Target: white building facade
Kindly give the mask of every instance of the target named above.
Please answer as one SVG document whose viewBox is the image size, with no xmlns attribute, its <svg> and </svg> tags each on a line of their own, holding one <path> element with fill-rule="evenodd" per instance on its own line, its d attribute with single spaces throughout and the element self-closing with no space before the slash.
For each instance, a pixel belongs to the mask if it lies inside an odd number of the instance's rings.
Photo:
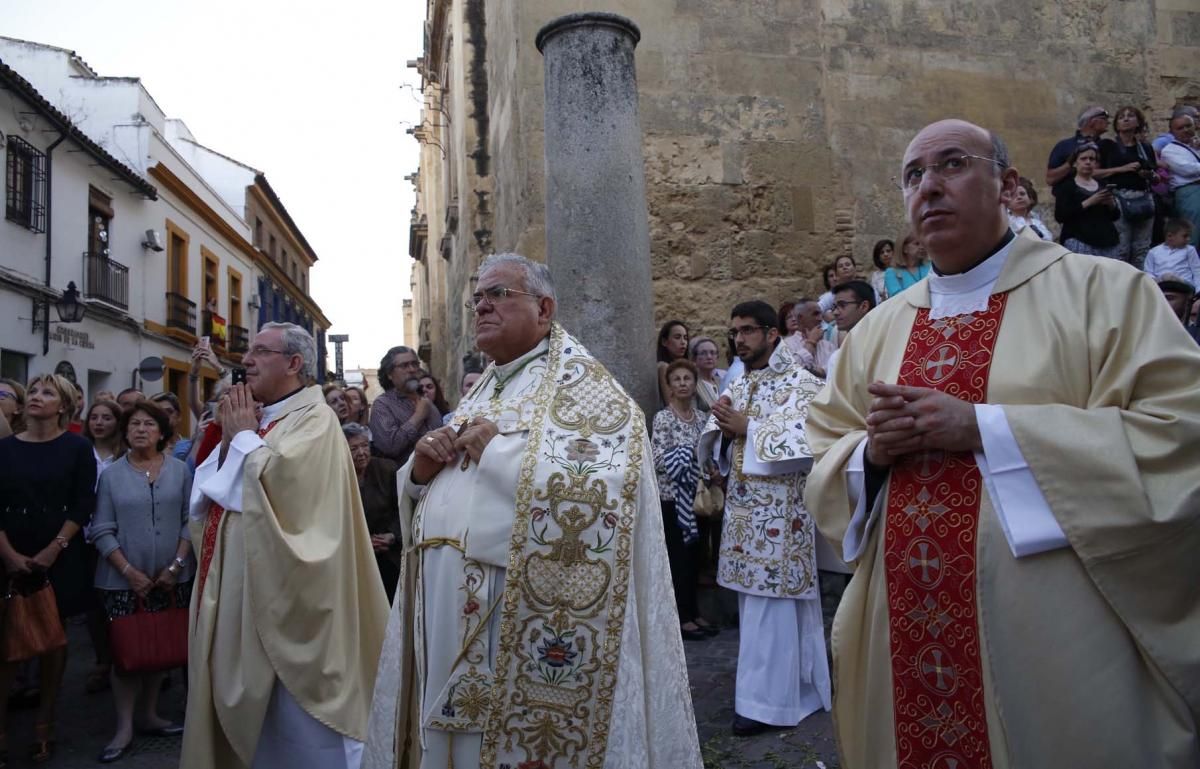
<svg viewBox="0 0 1200 769">
<path fill-rule="evenodd" d="M 31 316 L 32 293 L 53 299 L 73 280 L 89 308 L 82 324 L 51 324 L 48 350 L 27 320 L 21 328 L 8 323 L 0 337 L 6 376 L 19 379 L 69 362 L 90 403 L 96 392 L 138 386 L 145 392 L 173 391 L 187 407 L 190 402 L 188 380 L 191 352 L 201 337 L 208 336 L 224 367 L 237 366 L 260 322 L 276 318 L 264 314 L 259 286 L 285 274 L 252 239 L 245 201 L 261 173 L 200 145 L 180 121 L 168 119 L 137 78 L 101 77 L 73 52 L 40 44 L 0 37 L 0 62 L 32 91 L 27 100 L 42 101 L 42 111 L 59 116 L 81 139 L 68 152 L 57 146 L 51 157 L 49 225 L 43 234 L 10 216 L 0 232 L 0 277 L 14 271 L 13 281 L 0 285 L 0 310 L 8 316 L 20 304 L 23 318 Z M 44 154 L 55 138 L 49 117 L 27 127 L 0 122 L 0 129 L 34 145 Z M 319 338 L 330 323 L 306 294 L 293 287 L 297 306 L 306 301 L 308 328 Z M 150 357 L 162 358 L 162 378 L 154 381 L 137 373 L 139 362 Z M 216 384 L 216 370 L 202 370 L 201 398 Z M 31 104 L 0 111 L 0 121 L 35 110 Z M 44 275 L 45 253 L 50 253 L 50 281 Z M 11 87 L 7 98 L 21 99 Z M 95 231 L 104 229 L 103 244 Z"/>
</svg>

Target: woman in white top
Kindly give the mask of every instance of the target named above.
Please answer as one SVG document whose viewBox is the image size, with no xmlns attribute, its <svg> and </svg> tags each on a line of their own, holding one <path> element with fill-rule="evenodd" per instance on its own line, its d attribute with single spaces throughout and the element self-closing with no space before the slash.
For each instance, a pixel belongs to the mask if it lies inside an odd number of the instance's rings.
<svg viewBox="0 0 1200 769">
<path fill-rule="evenodd" d="M 1037 192 L 1031 180 L 1025 177 L 1020 177 L 1017 189 L 1008 209 L 1010 224 L 1014 232 L 1019 232 L 1027 226 L 1042 240 L 1052 241 L 1054 238 L 1049 229 L 1033 210 L 1038 202 Z"/>
<path fill-rule="evenodd" d="M 883 239 L 876 242 L 873 249 L 872 261 L 876 269 L 868 276 L 868 282 L 875 291 L 877 303 L 886 299 L 888 295 L 885 280 L 885 274 L 887 269 L 891 264 L 895 249 L 895 243 L 889 239 Z"/>
<path fill-rule="evenodd" d="M 717 367 L 719 359 L 719 349 L 713 338 L 701 336 L 693 340 L 690 346 L 690 356 L 698 370 L 698 374 L 696 386 L 696 397 L 702 410 L 709 411 L 719 396 L 720 383 L 725 371 Z"/>
<path fill-rule="evenodd" d="M 97 400 L 88 408 L 84 421 L 83 436 L 92 444 L 97 464 L 97 477 L 108 467 L 121 457 L 125 449 L 124 443 L 119 428 L 122 411 L 118 404 L 109 400 Z"/>
</svg>

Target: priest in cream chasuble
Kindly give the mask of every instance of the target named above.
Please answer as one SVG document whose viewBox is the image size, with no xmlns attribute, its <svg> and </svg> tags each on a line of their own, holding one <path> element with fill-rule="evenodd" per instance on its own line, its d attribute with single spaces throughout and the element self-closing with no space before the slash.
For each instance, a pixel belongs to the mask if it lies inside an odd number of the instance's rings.
<svg viewBox="0 0 1200 769">
<path fill-rule="evenodd" d="M 315 370 L 316 348 L 311 335 L 295 324 L 265 324 L 246 353 L 247 386 L 235 385 L 223 401 L 219 416 L 226 444 L 215 449 L 197 469 L 190 507 L 192 540 L 199 543 L 199 568 L 192 600 L 189 645 L 189 686 L 181 762 L 182 769 L 357 769 L 360 764 L 374 678 L 387 616 L 387 603 L 373 555 L 352 461 L 335 414 L 325 403 L 319 387 L 303 385 Z M 263 403 L 261 418 L 255 416 L 255 400 Z"/>
<path fill-rule="evenodd" d="M 484 261 L 474 299 L 479 347 L 496 360 L 462 400 L 450 425 L 425 437 L 398 475 L 406 552 L 378 675 L 365 765 L 374 769 L 475 769 L 579 769 L 702 766 L 667 558 L 650 447 L 641 411 L 597 360 L 552 320 L 554 292 L 545 267 L 511 254 Z M 425 476 L 431 460 L 442 465 L 430 479 Z"/>
<path fill-rule="evenodd" d="M 793 726 L 815 711 L 830 709 L 830 685 L 815 557 L 814 524 L 803 503 L 803 488 L 813 459 L 803 427 L 810 403 L 823 383 L 797 363 L 789 346 L 779 341 L 774 310 L 764 302 L 752 301 L 735 306 L 729 328 L 744 370 L 722 393 L 702 433 L 698 451 L 705 464 L 715 460 L 722 475 L 728 476 L 717 582 L 738 593 L 740 641 L 735 702 L 734 734 L 751 734 L 771 726 Z"/>
<path fill-rule="evenodd" d="M 807 430 L 817 459 L 805 495 L 822 531 L 857 568 L 838 611 L 833 628 L 836 730 L 844 766 L 853 769 L 976 767 L 1050 768 L 1087 766 L 1192 767 L 1200 765 L 1197 720 L 1200 715 L 1200 559 L 1200 474 L 1195 451 L 1200 432 L 1200 355 L 1149 278 L 1121 262 L 1077 254 L 1009 229 L 1003 211 L 1018 182 L 1001 140 L 964 121 L 944 121 L 925 128 L 909 146 L 900 178 L 911 223 L 932 257 L 935 271 L 925 280 L 871 312 L 845 339 L 835 377 L 811 406 Z"/>
</svg>

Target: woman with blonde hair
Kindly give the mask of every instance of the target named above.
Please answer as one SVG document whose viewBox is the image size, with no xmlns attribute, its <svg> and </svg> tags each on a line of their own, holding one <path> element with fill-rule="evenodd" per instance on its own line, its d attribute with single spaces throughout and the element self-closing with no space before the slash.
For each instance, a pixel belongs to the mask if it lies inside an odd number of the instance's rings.
<svg viewBox="0 0 1200 769">
<path fill-rule="evenodd" d="M 66 428 L 75 410 L 76 388 L 61 375 L 47 374 L 33 378 L 27 387 L 24 431 L 0 440 L 0 553 L 11 588 L 29 596 L 38 592 L 48 583 L 53 590 L 59 620 L 85 612 L 91 604 L 92 594 L 82 530 L 92 515 L 95 502 L 96 464 L 91 445 L 83 437 L 68 432 Z M 65 669 L 67 649 L 63 647 L 40 654 L 40 694 L 35 720 L 35 739 L 29 755 L 36 764 L 49 760 L 54 750 L 53 726 L 55 705 Z M 0 767 L 7 762 L 6 728 L 7 699 L 17 662 L 1 662 L 0 667 Z M 16 632 L 9 622 L 3 632 Z"/>
<path fill-rule="evenodd" d="M 923 249 L 915 234 L 907 233 L 903 240 L 899 252 L 893 256 L 892 264 L 885 270 L 885 285 L 888 297 L 895 296 L 923 279 L 930 271 L 930 266 L 923 258 Z"/>
<path fill-rule="evenodd" d="M 349 421 L 359 424 L 365 427 L 369 424 L 369 411 L 370 405 L 362 388 L 353 385 L 344 388 L 344 395 L 350 412 Z"/>
<path fill-rule="evenodd" d="M 23 416 L 25 397 L 25 387 L 11 378 L 0 379 L 0 438 L 21 432 L 24 428 L 24 421 Z"/>
</svg>

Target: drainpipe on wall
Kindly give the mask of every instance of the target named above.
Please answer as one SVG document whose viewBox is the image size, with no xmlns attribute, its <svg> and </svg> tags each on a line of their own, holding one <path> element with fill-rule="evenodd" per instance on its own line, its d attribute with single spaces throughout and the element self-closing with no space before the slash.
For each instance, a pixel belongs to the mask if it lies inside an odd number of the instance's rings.
<svg viewBox="0 0 1200 769">
<path fill-rule="evenodd" d="M 46 157 L 46 196 L 45 217 L 46 221 L 45 232 L 45 284 L 47 288 L 51 287 L 51 274 L 52 260 L 51 256 L 52 234 L 52 178 L 52 154 L 55 148 L 66 139 L 66 134 L 60 133 L 59 138 L 49 145 L 45 153 Z M 50 304 L 48 300 L 43 305 L 43 355 L 47 355 L 49 347 Z"/>
</svg>

